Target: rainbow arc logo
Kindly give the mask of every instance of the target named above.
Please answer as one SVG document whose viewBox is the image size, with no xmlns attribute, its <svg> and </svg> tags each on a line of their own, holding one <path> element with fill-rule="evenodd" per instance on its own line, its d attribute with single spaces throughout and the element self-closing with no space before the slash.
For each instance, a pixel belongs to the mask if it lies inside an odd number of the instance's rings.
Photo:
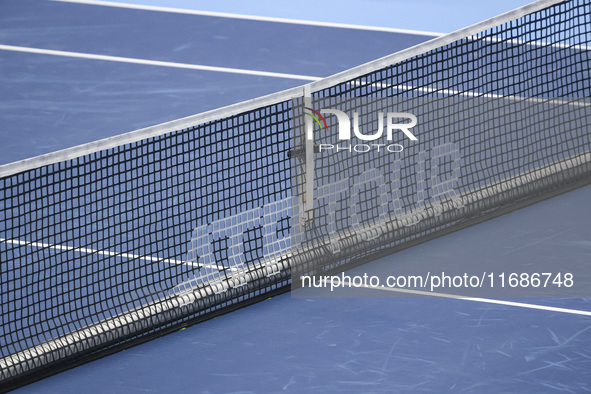
<svg viewBox="0 0 591 394">
<path fill-rule="evenodd" d="M 319 126 L 321 130 L 323 129 L 328 130 L 328 128 L 327 123 L 325 119 L 319 112 L 314 110 L 314 109 L 307 107 L 303 108 L 307 110 L 312 112 L 311 113 L 305 112 L 305 115 L 307 115 L 313 118 Z M 325 127 L 323 127 L 322 123 L 323 123 Z M 323 122 L 321 123 L 320 120 Z"/>
</svg>

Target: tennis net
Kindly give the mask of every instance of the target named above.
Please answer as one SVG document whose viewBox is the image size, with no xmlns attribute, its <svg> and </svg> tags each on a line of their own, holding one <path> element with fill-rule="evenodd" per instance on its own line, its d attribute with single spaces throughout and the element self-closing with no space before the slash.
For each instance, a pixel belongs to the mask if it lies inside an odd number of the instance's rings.
<svg viewBox="0 0 591 394">
<path fill-rule="evenodd" d="M 492 19 L 311 84 L 195 116 L 0 167 L 1 384 L 7 389 L 288 290 L 302 273 L 339 270 L 411 244 L 498 215 L 509 209 L 589 182 L 591 173 L 590 101 L 591 85 L 589 43 L 591 36 L 591 2 L 587 0 L 556 1 L 542 0 Z M 307 135 L 313 127 L 322 128 L 321 108 L 379 108 L 375 103 L 386 98 L 395 101 L 387 108 L 414 101 L 416 107 L 431 109 L 433 130 L 424 130 L 394 165 L 389 154 L 328 155 L 320 149 L 335 144 L 336 133 Z M 498 127 L 507 101 L 520 106 L 520 122 L 535 126 L 517 135 Z M 458 127 L 435 132 L 450 109 L 463 115 Z M 327 116 L 326 129 L 336 129 L 335 116 Z M 371 126 L 376 120 L 360 118 L 359 123 Z M 434 167 L 439 167 L 439 182 L 434 181 Z"/>
</svg>

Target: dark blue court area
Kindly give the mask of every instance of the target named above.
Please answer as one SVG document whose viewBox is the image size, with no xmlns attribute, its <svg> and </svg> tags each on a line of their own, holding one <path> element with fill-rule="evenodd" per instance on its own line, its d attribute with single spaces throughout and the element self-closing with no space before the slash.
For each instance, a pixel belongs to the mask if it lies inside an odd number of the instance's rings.
<svg viewBox="0 0 591 394">
<path fill-rule="evenodd" d="M 191 115 L 279 91 L 339 72 L 433 38 L 429 36 L 299 25 L 116 8 L 111 7 L 54 2 L 46 0 L 3 0 L 0 4 L 0 45 L 170 62 L 185 65 L 197 65 L 231 68 L 240 70 L 292 74 L 287 77 L 262 76 L 224 72 L 191 70 L 169 66 L 157 66 L 42 54 L 34 54 L 0 49 L 0 80 L 4 89 L 0 100 L 0 112 L 3 122 L 0 133 L 3 143 L 0 152 L 0 165 Z"/>
</svg>

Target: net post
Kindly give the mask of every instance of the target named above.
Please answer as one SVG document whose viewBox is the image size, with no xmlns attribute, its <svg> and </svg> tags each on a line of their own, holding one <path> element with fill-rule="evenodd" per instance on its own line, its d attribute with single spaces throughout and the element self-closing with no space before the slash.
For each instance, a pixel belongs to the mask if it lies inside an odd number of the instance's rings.
<svg viewBox="0 0 591 394">
<path fill-rule="evenodd" d="M 305 157 L 304 168 L 305 176 L 304 193 L 302 194 L 303 204 L 303 218 L 302 225 L 306 225 L 308 221 L 313 219 L 314 183 L 314 148 L 315 150 L 313 135 L 313 119 L 308 116 L 304 116 L 303 138 L 305 149 Z M 304 85 L 303 90 L 303 97 L 304 107 L 312 107 L 311 93 L 311 89 L 310 85 Z"/>
</svg>

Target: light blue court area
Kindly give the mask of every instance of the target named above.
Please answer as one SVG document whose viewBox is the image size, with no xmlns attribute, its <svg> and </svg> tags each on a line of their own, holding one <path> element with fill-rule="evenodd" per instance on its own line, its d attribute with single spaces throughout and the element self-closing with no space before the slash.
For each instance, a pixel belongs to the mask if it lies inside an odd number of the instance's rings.
<svg viewBox="0 0 591 394">
<path fill-rule="evenodd" d="M 523 299 L 503 301 L 499 304 L 467 300 L 432 298 L 297 298 L 284 294 L 40 381 L 17 391 L 23 393 L 130 392 L 238 392 L 242 393 L 283 392 L 289 393 L 428 392 L 528 393 L 583 392 L 591 390 L 591 304 L 588 299 Z M 493 270 L 497 261 L 502 266 L 519 265 L 523 262 L 553 261 L 558 271 L 562 260 L 591 262 L 591 232 L 589 200 L 591 187 L 587 186 L 501 217 L 403 251 L 349 271 L 351 275 L 362 272 L 390 272 L 397 267 L 437 258 L 442 267 L 461 262 L 468 266 L 476 259 L 486 259 Z"/>
</svg>

